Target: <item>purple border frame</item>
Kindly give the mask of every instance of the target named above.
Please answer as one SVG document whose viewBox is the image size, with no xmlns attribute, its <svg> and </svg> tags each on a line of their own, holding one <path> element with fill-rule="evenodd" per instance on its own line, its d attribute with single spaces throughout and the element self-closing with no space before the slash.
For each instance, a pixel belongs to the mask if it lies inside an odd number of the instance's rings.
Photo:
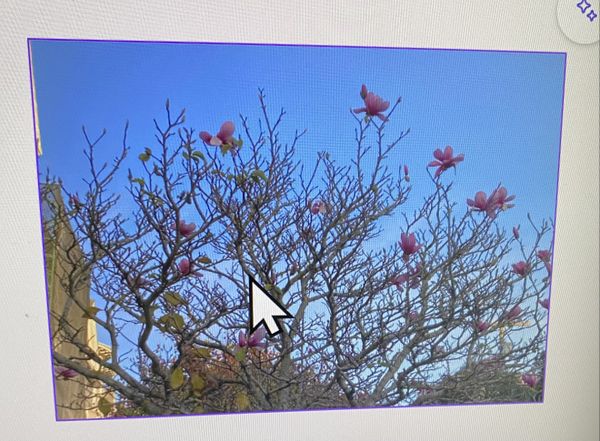
<svg viewBox="0 0 600 441">
<path fill-rule="evenodd" d="M 34 138 L 35 159 L 38 184 L 38 193 L 44 269 L 44 282 L 46 290 L 46 309 L 48 324 L 50 351 L 50 362 L 51 372 L 54 372 L 50 305 L 46 269 L 46 258 L 44 246 L 45 238 L 43 223 L 42 201 L 39 178 L 39 162 L 36 139 L 37 128 L 35 113 L 33 74 L 31 42 L 36 41 L 107 43 L 173 44 L 178 45 L 219 45 L 326 48 L 357 49 L 411 50 L 424 51 L 471 52 L 558 55 L 562 55 L 564 64 L 563 73 L 562 98 L 560 118 L 559 141 L 554 218 L 554 228 L 551 249 L 552 254 L 551 265 L 554 274 L 554 253 L 556 237 L 556 226 L 558 207 L 558 191 L 560 180 L 560 161 L 562 145 L 567 65 L 567 52 L 530 50 L 480 49 L 467 49 L 455 48 L 372 46 L 283 43 L 227 42 L 148 40 L 111 39 L 61 38 L 27 37 L 27 46 L 32 115 Z M 359 411 L 401 409 L 419 409 L 482 406 L 535 405 L 544 404 L 546 395 L 548 347 L 550 326 L 550 309 L 549 307 L 547 321 L 542 398 L 540 402 L 463 403 L 457 404 L 415 406 L 391 406 L 347 408 L 304 409 L 214 413 L 206 414 L 159 415 L 98 418 L 81 418 L 59 419 L 56 395 L 56 380 L 53 374 L 52 378 L 55 418 L 55 422 L 99 421 L 108 421 L 138 419 L 225 416 L 311 412 L 343 411 L 348 410 Z M 551 304 L 553 274 L 552 273 L 548 290 L 548 298 Z"/>
</svg>

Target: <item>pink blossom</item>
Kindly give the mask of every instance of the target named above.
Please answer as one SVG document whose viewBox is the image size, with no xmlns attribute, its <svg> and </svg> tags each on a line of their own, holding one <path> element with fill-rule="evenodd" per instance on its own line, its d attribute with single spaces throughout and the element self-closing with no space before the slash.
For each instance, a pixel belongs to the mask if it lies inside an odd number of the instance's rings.
<svg viewBox="0 0 600 441">
<path fill-rule="evenodd" d="M 189 259 L 185 258 L 183 258 L 183 259 L 179 261 L 177 265 L 180 273 L 184 276 L 190 275 L 191 271 L 191 263 Z"/>
<path fill-rule="evenodd" d="M 266 332 L 264 327 L 260 327 L 253 333 L 248 337 L 247 334 L 242 331 L 241 330 L 238 336 L 238 346 L 251 348 L 256 347 L 266 348 L 268 343 L 264 340 L 266 336 Z"/>
<path fill-rule="evenodd" d="M 406 182 L 410 182 L 409 169 L 407 165 L 405 164 L 403 168 L 404 172 L 404 179 Z"/>
<path fill-rule="evenodd" d="M 327 208 L 326 203 L 320 200 L 315 200 L 310 207 L 310 211 L 313 215 L 324 214 L 327 212 Z"/>
<path fill-rule="evenodd" d="M 409 287 L 414 289 L 418 287 L 420 282 L 419 274 L 422 268 L 418 264 L 414 270 L 409 267 L 409 271 L 407 273 L 401 274 L 392 278 L 391 282 L 395 285 L 398 290 L 403 291 L 403 285 L 409 282 Z"/>
<path fill-rule="evenodd" d="M 538 250 L 536 254 L 539 259 L 545 262 L 549 262 L 551 257 L 551 254 L 549 250 Z"/>
<path fill-rule="evenodd" d="M 518 240 L 520 237 L 519 227 L 517 226 L 513 226 L 512 232 L 515 239 Z"/>
<path fill-rule="evenodd" d="M 515 195 L 508 196 L 507 188 L 501 186 L 495 190 L 490 196 L 491 202 L 496 208 L 504 211 L 515 206 L 509 203 L 515 199 Z"/>
<path fill-rule="evenodd" d="M 522 277 L 524 277 L 529 273 L 530 269 L 530 268 L 529 264 L 523 261 L 520 261 L 512 265 L 512 269 L 514 273 Z"/>
<path fill-rule="evenodd" d="M 81 204 L 79 197 L 77 193 L 74 193 L 76 194 L 72 194 L 69 198 L 69 201 L 70 205 L 74 208 L 78 208 L 82 205 Z"/>
<path fill-rule="evenodd" d="M 513 320 L 517 318 L 522 312 L 522 310 L 519 305 L 516 305 L 509 311 L 503 317 L 507 320 Z"/>
<path fill-rule="evenodd" d="M 475 330 L 479 333 L 482 333 L 486 331 L 490 328 L 490 324 L 487 322 L 480 320 L 479 320 L 475 322 L 474 326 Z"/>
<path fill-rule="evenodd" d="M 135 276 L 130 274 L 127 278 L 129 283 L 134 289 L 147 287 L 151 285 L 151 282 L 145 278 L 140 275 Z"/>
<path fill-rule="evenodd" d="M 235 127 L 234 123 L 230 121 L 225 121 L 222 125 L 218 133 L 214 137 L 209 133 L 205 131 L 200 132 L 199 137 L 206 143 L 215 146 L 219 146 L 225 144 L 233 145 L 234 141 L 233 135 L 235 131 Z"/>
<path fill-rule="evenodd" d="M 401 274 L 392 278 L 391 283 L 395 285 L 401 292 L 403 290 L 402 285 L 406 283 L 409 279 L 410 276 L 407 274 Z"/>
<path fill-rule="evenodd" d="M 73 369 L 62 366 L 57 366 L 55 369 L 55 374 L 65 379 L 71 379 L 76 377 L 80 374 L 79 373 Z"/>
<path fill-rule="evenodd" d="M 360 95 L 363 100 L 365 99 L 368 93 L 368 90 L 365 84 L 362 84 L 361 88 Z"/>
<path fill-rule="evenodd" d="M 189 237 L 193 232 L 197 226 L 193 223 L 186 223 L 184 220 L 180 220 L 178 225 L 172 224 L 172 228 L 177 230 L 181 235 L 185 237 Z"/>
<path fill-rule="evenodd" d="M 352 109 L 355 114 L 364 113 L 369 117 L 377 117 L 383 121 L 387 121 L 387 117 L 381 113 L 389 108 L 390 103 L 389 101 L 385 101 L 380 97 L 371 92 L 369 92 L 364 84 L 363 84 L 361 88 L 361 97 L 363 98 L 365 106 L 360 108 Z"/>
<path fill-rule="evenodd" d="M 549 307 L 550 303 L 549 298 L 545 298 L 547 299 L 543 299 L 538 302 L 540 305 L 542 307 L 547 310 L 549 309 Z"/>
<path fill-rule="evenodd" d="M 538 379 L 536 375 L 532 373 L 527 373 L 529 374 L 523 374 L 521 377 L 522 382 L 531 388 L 533 388 L 537 385 L 538 381 Z"/>
<path fill-rule="evenodd" d="M 433 154 L 436 159 L 436 161 L 429 162 L 428 167 L 438 167 L 435 173 L 436 178 L 440 176 L 443 172 L 451 168 L 455 168 L 457 164 L 464 160 L 464 154 L 460 154 L 454 157 L 453 154 L 453 150 L 451 146 L 446 146 L 445 151 L 444 149 L 443 153 L 441 149 L 436 149 Z"/>
<path fill-rule="evenodd" d="M 485 192 L 479 190 L 475 195 L 474 199 L 467 198 L 467 205 L 474 211 L 481 212 L 485 212 L 489 217 L 494 218 L 496 214 L 496 207 L 491 198 L 487 197 Z"/>
<path fill-rule="evenodd" d="M 411 255 L 417 252 L 421 248 L 422 244 L 417 244 L 416 239 L 414 233 L 406 234 L 408 233 L 401 233 L 401 239 L 399 243 L 401 248 L 403 251 L 403 260 L 408 261 Z"/>
</svg>

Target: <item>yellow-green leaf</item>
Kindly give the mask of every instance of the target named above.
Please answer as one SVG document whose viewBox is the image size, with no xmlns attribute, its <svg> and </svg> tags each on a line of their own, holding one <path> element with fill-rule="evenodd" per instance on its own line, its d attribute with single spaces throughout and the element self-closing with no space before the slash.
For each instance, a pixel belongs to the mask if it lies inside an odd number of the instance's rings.
<svg viewBox="0 0 600 441">
<path fill-rule="evenodd" d="M 255 169 L 251 174 L 251 176 L 256 182 L 259 179 L 264 180 L 262 181 L 267 182 L 267 177 L 263 171 L 259 169 Z"/>
<path fill-rule="evenodd" d="M 98 408 L 103 415 L 106 416 L 112 411 L 112 405 L 105 397 L 101 397 L 98 402 Z"/>
<path fill-rule="evenodd" d="M 88 306 L 88 307 L 84 309 L 84 313 L 82 315 L 83 318 L 94 318 L 96 315 L 101 309 L 93 306 Z"/>
<path fill-rule="evenodd" d="M 197 374 L 193 374 L 191 378 L 191 382 L 192 388 L 196 393 L 200 392 L 204 389 L 205 385 L 205 380 L 201 376 Z"/>
<path fill-rule="evenodd" d="M 246 393 L 241 391 L 236 394 L 235 401 L 235 403 L 238 409 L 241 410 L 245 410 L 249 408 L 251 404 L 249 399 Z"/>
<path fill-rule="evenodd" d="M 149 160 L 151 156 L 146 153 L 142 153 L 137 157 L 143 162 L 145 162 Z"/>
<path fill-rule="evenodd" d="M 192 157 L 198 158 L 204 160 L 205 160 L 205 157 L 202 152 L 198 151 L 194 151 L 192 154 Z"/>
<path fill-rule="evenodd" d="M 198 261 L 203 264 L 208 264 L 212 263 L 212 260 L 207 256 L 203 256 L 199 258 Z"/>
<path fill-rule="evenodd" d="M 170 381 L 171 388 L 176 389 L 178 389 L 183 385 L 184 381 L 184 373 L 182 368 L 181 367 L 177 367 L 171 374 Z"/>
<path fill-rule="evenodd" d="M 211 353 L 209 348 L 196 348 L 194 352 L 198 357 L 205 358 L 210 358 Z"/>
<path fill-rule="evenodd" d="M 184 301 L 178 293 L 174 292 L 167 292 L 164 296 L 166 302 L 173 306 L 177 306 L 184 303 Z"/>
<path fill-rule="evenodd" d="M 237 361 L 241 363 L 245 358 L 246 356 L 247 349 L 245 348 L 241 348 L 235 353 L 235 357 Z"/>
<path fill-rule="evenodd" d="M 163 316 L 159 319 L 159 322 L 165 324 L 165 325 L 173 327 L 179 330 L 183 329 L 185 326 L 185 322 L 182 316 L 178 314 L 174 313 L 170 313 Z"/>
</svg>

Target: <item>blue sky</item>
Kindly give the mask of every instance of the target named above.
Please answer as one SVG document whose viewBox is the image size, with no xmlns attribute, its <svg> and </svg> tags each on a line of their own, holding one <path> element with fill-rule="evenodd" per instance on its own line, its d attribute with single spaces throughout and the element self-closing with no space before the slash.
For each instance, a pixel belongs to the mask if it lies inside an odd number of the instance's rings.
<svg viewBox="0 0 600 441">
<path fill-rule="evenodd" d="M 153 118 L 162 118 L 165 99 L 170 98 L 173 108 L 188 109 L 187 122 L 199 130 L 216 131 L 223 120 L 231 119 L 239 123 L 239 112 L 249 116 L 252 122 L 258 118 L 257 87 L 265 88 L 272 112 L 284 106 L 289 114 L 283 130 L 309 129 L 299 148 L 300 159 L 312 164 L 317 150 L 329 150 L 338 161 L 347 161 L 353 152 L 353 121 L 347 109 L 361 105 L 359 91 L 361 83 L 388 100 L 402 95 L 402 104 L 387 132 L 391 135 L 407 128 L 412 130 L 390 163 L 409 164 L 415 193 L 411 201 L 419 202 L 419 187 L 429 190 L 425 168 L 435 148 L 451 145 L 467 157 L 457 171 L 455 195 L 458 201 L 480 190 L 489 191 L 501 181 L 517 198 L 517 206 L 503 218 L 517 224 L 529 212 L 538 217 L 554 217 L 565 57 L 557 54 L 321 47 L 47 41 L 32 41 L 32 48 L 41 135 L 44 153 L 40 160 L 40 171 L 48 167 L 70 187 L 79 186 L 85 171 L 81 126 L 85 124 L 92 136 L 105 128 L 109 131 L 102 148 L 109 159 L 120 144 L 124 122 L 130 121 L 129 142 L 135 154 L 153 141 Z"/>
<path fill-rule="evenodd" d="M 554 217 L 560 136 L 565 55 L 561 54 L 323 47 L 50 41 L 32 41 L 32 52 L 43 154 L 39 160 L 42 175 L 48 166 L 52 174 L 62 178 L 68 188 L 80 189 L 87 172 L 81 126 L 85 125 L 93 138 L 105 127 L 109 132 L 100 147 L 99 156 L 110 160 L 119 148 L 126 119 L 130 122 L 129 144 L 134 149 L 126 167 L 139 168 L 137 154 L 154 141 L 153 117 L 162 120 L 165 98 L 169 98 L 174 109 L 187 108 L 187 125 L 214 133 L 225 119 L 239 123 L 240 112 L 255 122 L 259 115 L 257 88 L 264 87 L 272 113 L 285 106 L 287 116 L 282 137 L 302 128 L 309 130 L 298 147 L 299 159 L 312 165 L 317 151 L 328 150 L 337 161 L 347 162 L 354 153 L 354 123 L 348 109 L 362 105 L 359 95 L 361 83 L 390 102 L 401 96 L 403 102 L 387 129 L 390 136 L 410 127 L 410 132 L 391 159 L 390 165 L 409 164 L 414 192 L 402 210 L 411 212 L 432 189 L 425 170 L 434 149 L 450 145 L 465 157 L 456 172 L 447 172 L 442 179 L 456 181 L 452 199 L 462 203 L 480 189 L 488 193 L 501 181 L 516 198 L 516 207 L 498 217 L 506 227 L 526 223 L 527 212 L 537 220 Z M 397 227 L 381 240 L 397 240 Z M 127 204 L 118 208 L 128 212 Z M 392 226 L 396 218 L 385 224 Z"/>
</svg>

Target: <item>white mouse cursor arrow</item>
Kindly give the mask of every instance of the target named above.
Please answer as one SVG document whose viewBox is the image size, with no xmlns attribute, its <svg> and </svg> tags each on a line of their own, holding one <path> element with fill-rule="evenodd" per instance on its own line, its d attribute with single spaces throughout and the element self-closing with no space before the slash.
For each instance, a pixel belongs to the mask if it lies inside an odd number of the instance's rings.
<svg viewBox="0 0 600 441">
<path fill-rule="evenodd" d="M 251 333 L 255 331 L 263 324 L 271 338 L 283 331 L 277 319 L 290 318 L 294 318 L 272 295 L 251 276 L 249 276 L 249 286 Z"/>
</svg>

